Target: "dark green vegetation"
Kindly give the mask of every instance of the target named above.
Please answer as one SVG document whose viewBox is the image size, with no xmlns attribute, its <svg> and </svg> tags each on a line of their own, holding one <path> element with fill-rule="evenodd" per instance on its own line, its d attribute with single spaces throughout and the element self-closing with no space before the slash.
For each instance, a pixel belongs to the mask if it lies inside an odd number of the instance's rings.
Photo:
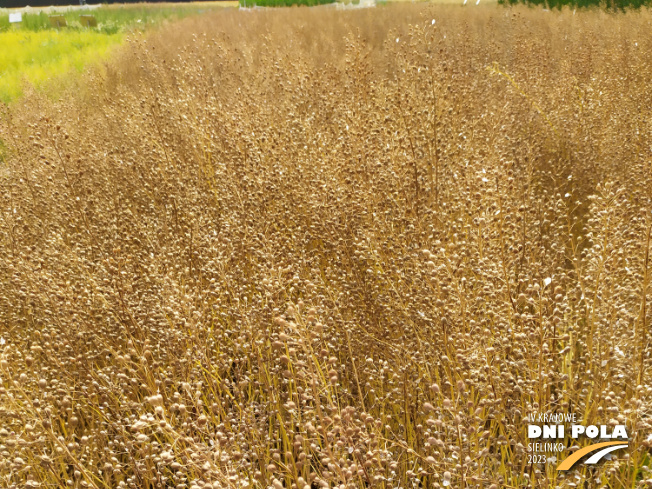
<svg viewBox="0 0 652 489">
<path fill-rule="evenodd" d="M 251 7 L 255 6 L 266 7 L 286 7 L 295 5 L 308 6 L 313 6 L 325 4 L 335 3 L 335 0 L 239 0 L 239 4 L 244 7 Z"/>
<path fill-rule="evenodd" d="M 652 2 L 649 0 L 498 0 L 498 3 L 505 5 L 511 5 L 522 4 L 534 6 L 540 6 L 551 9 L 561 9 L 565 7 L 576 8 L 600 8 L 611 11 L 624 11 L 628 9 L 640 9 L 649 6 Z"/>
</svg>

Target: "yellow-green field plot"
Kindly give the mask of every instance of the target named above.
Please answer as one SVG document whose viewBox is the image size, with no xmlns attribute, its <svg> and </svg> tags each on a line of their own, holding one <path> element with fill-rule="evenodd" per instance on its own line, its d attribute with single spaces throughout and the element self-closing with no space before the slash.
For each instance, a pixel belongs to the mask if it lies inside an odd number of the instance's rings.
<svg viewBox="0 0 652 489">
<path fill-rule="evenodd" d="M 127 33 L 147 30 L 166 22 L 192 15 L 199 15 L 212 9 L 237 6 L 237 1 L 225 2 L 199 2 L 183 4 L 173 3 L 102 6 L 88 11 L 79 9 L 64 10 L 57 8 L 56 14 L 65 17 L 68 28 L 52 29 L 48 13 L 53 13 L 48 9 L 15 9 L 23 13 L 23 20 L 20 24 L 10 25 L 8 19 L 8 10 L 0 11 L 0 101 L 7 103 L 14 101 L 22 94 L 26 82 L 40 89 L 47 85 L 56 85 L 62 75 L 81 70 L 92 63 L 105 59 L 111 48 L 119 44 Z M 97 20 L 97 27 L 83 27 L 79 17 L 89 13 Z"/>
<path fill-rule="evenodd" d="M 57 31 L 50 30 L 38 32 L 22 31 L 7 32 L 0 34 L 3 48 L 0 52 L 0 99 L 4 102 L 10 102 L 21 95 L 24 83 L 29 83 L 41 88 L 47 81 L 74 70 L 80 70 L 95 60 L 103 59 L 110 49 L 121 41 L 123 35 L 119 33 L 109 35 L 91 31 Z"/>
</svg>

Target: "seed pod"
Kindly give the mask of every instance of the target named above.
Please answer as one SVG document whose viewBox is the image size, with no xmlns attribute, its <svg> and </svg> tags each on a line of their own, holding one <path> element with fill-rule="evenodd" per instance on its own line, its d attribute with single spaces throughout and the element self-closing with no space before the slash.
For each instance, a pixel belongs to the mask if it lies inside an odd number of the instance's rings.
<svg viewBox="0 0 652 489">
<path fill-rule="evenodd" d="M 450 472 L 449 471 L 445 471 L 443 474 L 442 481 L 442 485 L 444 486 L 448 486 L 451 484 L 451 480 L 452 476 Z"/>
</svg>

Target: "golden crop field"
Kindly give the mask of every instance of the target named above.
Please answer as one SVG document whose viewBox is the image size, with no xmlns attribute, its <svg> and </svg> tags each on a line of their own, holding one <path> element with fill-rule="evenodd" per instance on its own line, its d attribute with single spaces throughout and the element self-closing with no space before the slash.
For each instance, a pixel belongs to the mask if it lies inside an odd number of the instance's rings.
<svg viewBox="0 0 652 489">
<path fill-rule="evenodd" d="M 103 69 L 89 72 L 56 101 L 36 90 L 1 111 L 0 134 L 0 488 L 252 489 L 475 488 L 639 488 L 652 486 L 651 230 L 652 226 L 652 15 L 647 10 L 625 13 L 476 6 L 397 3 L 368 9 L 302 8 L 213 12 L 172 23 L 117 50 Z M 581 461 L 568 470 L 556 470 L 563 459 L 624 429 L 626 445 L 596 465 Z M 596 436 L 571 437 L 570 422 L 559 439 L 532 438 L 529 427 L 561 414 Z M 555 446 L 537 451 L 536 442 Z"/>
</svg>

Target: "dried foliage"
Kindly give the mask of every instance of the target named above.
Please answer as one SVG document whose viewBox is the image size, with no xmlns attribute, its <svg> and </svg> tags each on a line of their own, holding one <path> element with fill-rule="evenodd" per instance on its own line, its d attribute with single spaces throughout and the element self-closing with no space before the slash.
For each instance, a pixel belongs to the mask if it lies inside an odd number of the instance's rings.
<svg viewBox="0 0 652 489">
<path fill-rule="evenodd" d="M 650 245 L 652 181 L 652 39 L 649 35 L 650 14 L 543 13 L 522 9 L 402 5 L 361 11 L 317 9 L 222 13 L 178 23 L 155 37 L 132 41 L 128 50 L 66 100 L 54 104 L 34 94 L 4 114 L 0 135 L 6 146 L 0 186 L 0 483 L 4 487 L 178 488 L 243 487 L 277 489 L 395 487 L 636 487 L 646 485 L 652 396 L 650 342 Z M 603 465 L 556 474 L 554 465 L 528 465 L 525 415 L 533 411 L 575 412 L 593 424 L 627 423 L 631 448 Z"/>
</svg>

